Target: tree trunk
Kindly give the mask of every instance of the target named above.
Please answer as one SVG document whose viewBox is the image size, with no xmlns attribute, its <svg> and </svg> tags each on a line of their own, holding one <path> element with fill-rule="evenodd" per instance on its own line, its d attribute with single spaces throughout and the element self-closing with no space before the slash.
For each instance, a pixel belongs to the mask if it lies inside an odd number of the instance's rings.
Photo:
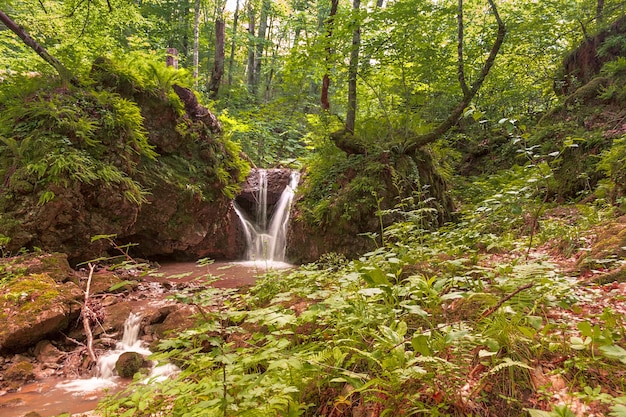
<svg viewBox="0 0 626 417">
<path fill-rule="evenodd" d="M 215 22 L 215 58 L 209 88 L 211 98 L 217 97 L 218 92 L 224 70 L 225 48 L 225 22 L 222 17 L 218 17 Z"/>
<path fill-rule="evenodd" d="M 194 13 L 194 22 L 193 45 L 193 72 L 194 86 L 197 90 L 198 84 L 198 76 L 199 54 L 199 32 L 200 0 L 195 0 Z"/>
<path fill-rule="evenodd" d="M 268 15 L 270 5 L 269 4 L 269 0 L 263 0 L 262 4 L 259 23 L 258 34 L 256 41 L 256 49 L 254 67 L 254 84 L 253 93 L 256 95 L 261 78 L 262 62 L 264 55 Z"/>
<path fill-rule="evenodd" d="M 604 21 L 604 10 L 605 0 L 597 0 L 596 14 L 596 18 L 598 25 L 601 25 Z"/>
<path fill-rule="evenodd" d="M 237 33 L 238 22 L 239 14 L 239 0 L 236 0 L 234 15 L 232 37 L 230 55 L 229 59 L 228 80 L 228 87 L 232 86 L 233 72 L 234 61 L 236 45 Z"/>
<path fill-rule="evenodd" d="M 325 58 L 325 71 L 322 82 L 321 101 L 321 105 L 322 109 L 328 111 L 330 107 L 329 97 L 330 77 L 329 73 L 331 64 L 330 63 L 333 52 L 331 44 L 336 15 L 338 7 L 338 0 L 332 0 L 330 13 L 326 21 L 326 40 L 327 42 Z"/>
<path fill-rule="evenodd" d="M 76 84 L 77 81 L 73 74 L 57 59 L 48 53 L 46 49 L 29 35 L 23 28 L 18 25 L 7 15 L 0 9 L 0 20 L 6 27 L 17 35 L 26 45 L 37 53 L 42 59 L 53 67 L 57 72 L 62 80 Z"/>
<path fill-rule="evenodd" d="M 361 29 L 359 13 L 360 13 L 360 0 L 353 0 L 353 11 L 355 27 L 353 33 L 352 46 L 350 56 L 348 75 L 348 96 L 346 122 L 346 130 L 354 134 L 356 117 L 357 103 L 357 81 L 359 61 L 359 54 L 361 39 Z"/>
<path fill-rule="evenodd" d="M 496 6 L 493 0 L 488 0 L 498 26 L 498 31 L 489 55 L 476 79 L 474 81 L 470 87 L 465 84 L 464 68 L 463 65 L 458 65 L 458 76 L 463 93 L 463 97 L 457 105 L 450 113 L 448 117 L 442 122 L 431 132 L 423 135 L 418 135 L 411 139 L 405 144 L 404 153 L 409 154 L 413 153 L 418 149 L 441 138 L 446 132 L 456 124 L 466 108 L 479 90 L 490 71 L 493 65 L 501 47 L 506 33 L 506 29 L 500 17 Z M 462 1 L 459 0 L 460 11 L 458 20 L 459 26 L 459 31 L 458 58 L 462 60 L 463 31 L 462 8 Z"/>
<path fill-rule="evenodd" d="M 253 93 L 254 87 L 255 81 L 254 77 L 255 49 L 255 12 L 251 1 L 248 0 L 248 34 L 249 40 L 248 51 L 247 74 L 247 78 L 248 90 Z"/>
</svg>

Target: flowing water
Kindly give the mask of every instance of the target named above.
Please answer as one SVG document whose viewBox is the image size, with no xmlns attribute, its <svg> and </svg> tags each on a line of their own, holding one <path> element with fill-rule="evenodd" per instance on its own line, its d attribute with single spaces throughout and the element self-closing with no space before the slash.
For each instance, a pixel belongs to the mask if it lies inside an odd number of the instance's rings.
<svg viewBox="0 0 626 417">
<path fill-rule="evenodd" d="M 164 281 L 175 282 L 183 282 L 198 279 L 211 279 L 213 287 L 228 288 L 235 288 L 253 285 L 259 275 L 271 270 L 280 270 L 293 267 L 285 262 L 285 248 L 290 208 L 299 179 L 299 173 L 293 171 L 289 184 L 285 189 L 277 203 L 269 211 L 267 201 L 267 177 L 265 171 L 260 170 L 260 188 L 254 221 L 234 203 L 236 211 L 243 225 L 247 245 L 246 262 L 216 262 L 208 265 L 200 266 L 192 262 L 174 262 L 161 265 L 158 276 L 145 277 L 143 281 L 155 283 Z M 132 351 L 148 356 L 150 352 L 139 338 L 141 319 L 141 314 L 131 313 L 124 326 L 123 338 L 117 344 L 115 349 L 103 355 L 98 359 L 96 377 L 85 379 L 66 380 L 51 377 L 22 387 L 19 392 L 0 395 L 0 417 L 21 417 L 34 410 L 42 417 L 51 417 L 66 413 L 82 413 L 94 409 L 101 398 L 107 393 L 113 393 L 123 389 L 127 382 L 115 375 L 115 363 L 123 352 Z M 151 382 L 166 378 L 176 372 L 177 368 L 172 365 L 161 365 L 153 369 L 151 375 L 145 382 Z"/>
<path fill-rule="evenodd" d="M 243 225 L 247 246 L 246 258 L 250 262 L 265 263 L 269 265 L 284 263 L 287 235 L 287 229 L 292 201 L 300 178 L 299 172 L 293 170 L 289 183 L 271 212 L 268 211 L 267 194 L 267 174 L 265 170 L 259 170 L 259 192 L 257 197 L 256 222 L 233 201 L 235 210 Z"/>
</svg>

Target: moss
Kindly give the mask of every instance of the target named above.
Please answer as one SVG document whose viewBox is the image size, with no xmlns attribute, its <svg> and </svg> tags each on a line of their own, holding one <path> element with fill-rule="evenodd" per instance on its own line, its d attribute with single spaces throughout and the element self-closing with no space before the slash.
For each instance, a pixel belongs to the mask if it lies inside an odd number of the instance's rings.
<svg viewBox="0 0 626 417">
<path fill-rule="evenodd" d="M 146 362 L 143 356 L 136 352 L 124 352 L 115 363 L 115 368 L 119 376 L 123 378 L 132 378 L 135 373 L 139 372 L 140 369 L 146 366 Z"/>
<path fill-rule="evenodd" d="M 566 104 L 587 103 L 592 100 L 598 97 L 605 87 L 610 83 L 610 79 L 606 77 L 596 77 L 583 86 L 579 88 L 566 99 Z"/>
<path fill-rule="evenodd" d="M 0 292 L 0 296 L 5 303 L 19 308 L 20 311 L 26 311 L 32 314 L 36 314 L 48 308 L 51 303 L 61 295 L 58 289 L 57 284 L 48 274 L 43 273 L 24 276 L 14 280 L 4 286 Z"/>
<path fill-rule="evenodd" d="M 589 269 L 600 266 L 609 267 L 613 260 L 626 256 L 626 216 L 622 216 L 615 221 L 598 229 L 596 239 L 589 252 L 586 256 L 580 258 L 578 262 L 580 269 Z"/>
<path fill-rule="evenodd" d="M 34 379 L 34 366 L 29 362 L 24 360 L 16 363 L 11 366 L 6 370 L 4 375 L 5 379 L 9 380 L 18 381 L 26 381 Z"/>
</svg>

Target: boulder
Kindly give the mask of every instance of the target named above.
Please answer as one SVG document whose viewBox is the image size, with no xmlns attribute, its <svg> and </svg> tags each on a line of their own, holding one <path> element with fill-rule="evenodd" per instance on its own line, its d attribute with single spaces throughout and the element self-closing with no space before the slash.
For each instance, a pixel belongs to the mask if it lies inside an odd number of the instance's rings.
<svg viewBox="0 0 626 417">
<path fill-rule="evenodd" d="M 26 383 L 30 382 L 35 380 L 34 366 L 31 362 L 25 359 L 21 359 L 13 362 L 5 371 L 3 377 L 6 388 L 10 391 L 17 389 Z"/>
<path fill-rule="evenodd" d="M 62 361 L 64 353 L 58 349 L 48 340 L 43 340 L 38 342 L 34 350 L 35 356 L 38 362 L 48 367 L 56 368 L 58 364 Z"/>
<path fill-rule="evenodd" d="M 22 351 L 41 340 L 67 330 L 71 322 L 77 319 L 80 311 L 80 300 L 84 297 L 83 293 L 77 285 L 71 282 L 59 284 L 46 273 L 22 276 L 11 280 L 0 289 L 0 321 L 7 323 L 0 328 L 0 351 Z"/>
<path fill-rule="evenodd" d="M 115 368 L 119 376 L 123 378 L 132 378 L 135 373 L 139 372 L 140 369 L 147 366 L 147 362 L 144 357 L 140 354 L 136 352 L 123 352 L 119 357 L 115 364 Z"/>
<path fill-rule="evenodd" d="M 133 79 L 129 71 L 102 57 L 94 63 L 89 82 L 57 90 L 46 82 L 20 102 L 7 103 L 0 111 L 24 116 L 12 119 L 15 133 L 13 139 L 23 147 L 38 146 L 31 158 L 0 158 L 0 172 L 8 173 L 0 190 L 0 230 L 9 240 L 5 249 L 14 252 L 24 248 L 66 253 L 72 265 L 101 257 L 121 256 L 119 245 L 129 244 L 133 255 L 148 258 L 156 257 L 236 259 L 242 251 L 235 246 L 237 227 L 231 204 L 249 170 L 249 164 L 241 155 L 239 147 L 221 133 L 217 119 L 196 100 L 193 91 L 181 88 L 187 113 L 180 112 L 180 101 L 170 91 L 142 84 L 142 79 Z M 46 101 L 74 110 L 67 117 L 92 125 L 93 129 L 80 135 L 65 122 L 53 123 L 58 117 L 47 113 Z M 62 165 L 63 169 L 48 169 L 38 174 L 29 171 L 28 166 L 50 166 L 52 160 Z M 32 137 L 42 138 L 35 145 L 30 142 Z M 106 239 L 92 239 L 97 236 L 110 236 Z"/>
</svg>

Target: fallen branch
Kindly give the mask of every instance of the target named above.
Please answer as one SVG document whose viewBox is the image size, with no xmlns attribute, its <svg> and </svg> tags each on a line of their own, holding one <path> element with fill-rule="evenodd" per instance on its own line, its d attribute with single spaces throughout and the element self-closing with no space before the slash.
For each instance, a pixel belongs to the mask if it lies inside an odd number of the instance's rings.
<svg viewBox="0 0 626 417">
<path fill-rule="evenodd" d="M 522 291 L 531 288 L 535 283 L 529 283 L 519 287 L 511 293 L 504 297 L 495 305 L 485 311 L 481 314 L 480 319 L 483 319 L 489 316 L 499 309 L 504 303 Z"/>
<path fill-rule="evenodd" d="M 90 324 L 90 320 L 93 314 L 89 306 L 90 296 L 90 288 L 93 275 L 95 269 L 95 265 L 89 262 L 89 270 L 90 270 L 87 282 L 85 293 L 84 305 L 82 314 L 83 318 L 83 325 L 87 338 L 87 350 L 89 354 L 90 359 L 95 363 L 97 360 L 93 347 L 93 336 Z"/>
</svg>

